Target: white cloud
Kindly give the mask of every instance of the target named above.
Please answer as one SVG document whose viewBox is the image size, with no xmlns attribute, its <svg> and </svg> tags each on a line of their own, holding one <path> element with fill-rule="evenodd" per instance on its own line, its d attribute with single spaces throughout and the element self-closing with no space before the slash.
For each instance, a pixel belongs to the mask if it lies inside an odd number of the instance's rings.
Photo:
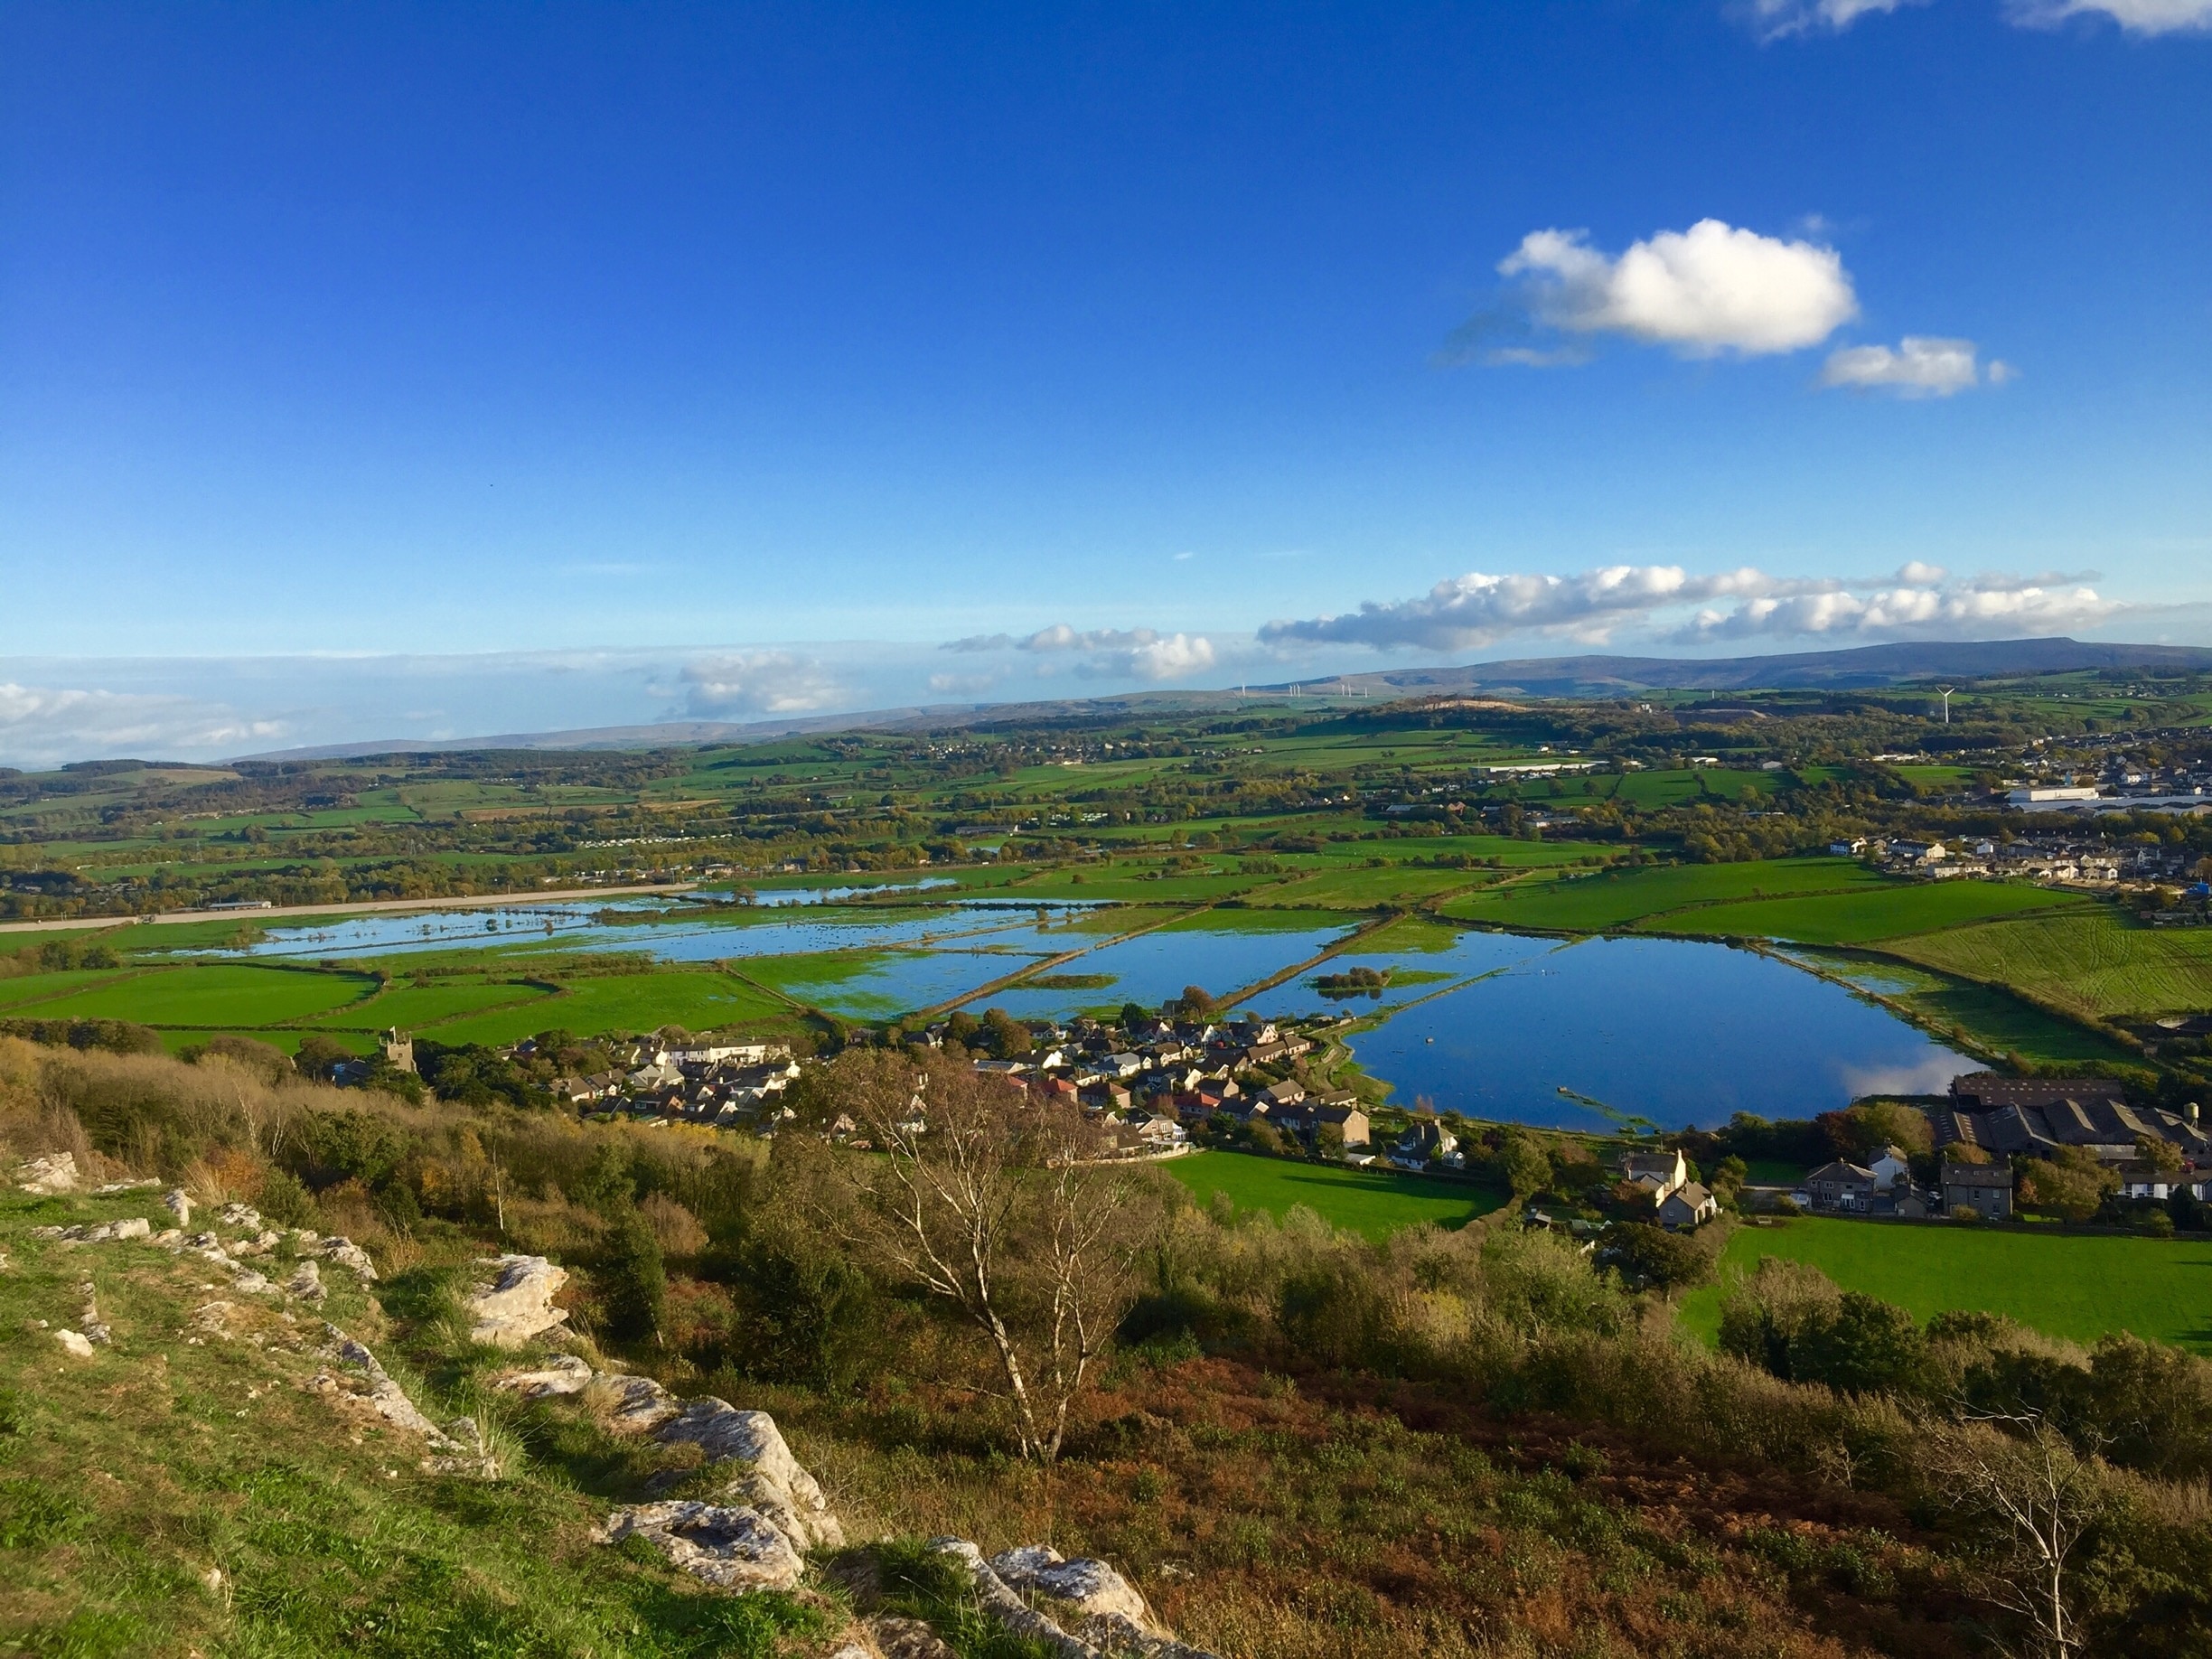
<svg viewBox="0 0 2212 1659">
<path fill-rule="evenodd" d="M 1973 637 L 2048 634 L 2106 620 L 2122 607 L 2085 586 L 2050 589 L 2029 579 L 1992 576 L 1946 586 L 1904 585 L 1861 594 L 1846 592 L 1747 600 L 1728 614 L 1704 611 L 1672 637 L 1682 642 L 1772 637 L 1834 636 L 1888 638 L 1917 636 Z"/>
<path fill-rule="evenodd" d="M 1613 566 L 1573 576 L 1471 575 L 1441 582 L 1421 598 L 1389 604 L 1364 603 L 1356 614 L 1270 623 L 1259 631 L 1261 644 L 1277 647 L 1346 644 L 1447 654 L 1515 639 L 1563 639 L 1595 647 L 1626 631 L 1680 643 L 1793 635 L 1865 640 L 1917 636 L 2000 636 L 2056 632 L 2107 620 L 2122 609 L 2075 577 L 1987 575 L 1954 582 L 1941 567 L 1915 561 L 1888 578 L 1781 578 L 1750 568 L 1700 576 L 1669 566 Z"/>
<path fill-rule="evenodd" d="M 1731 351 L 1750 355 L 1792 351 L 1820 343 L 1858 312 L 1851 281 L 1834 249 L 1808 241 L 1771 238 L 1707 218 L 1684 231 L 1660 231 L 1613 258 L 1589 245 L 1586 231 L 1549 229 L 1531 232 L 1497 267 L 1502 276 L 1526 281 L 1528 307 L 1539 321 L 1575 333 L 1617 333 L 1695 356 Z M 1509 361 L 1531 361 L 1526 352 Z"/>
<path fill-rule="evenodd" d="M 179 757 L 262 742 L 282 736 L 286 728 L 280 719 L 244 717 L 228 707 L 183 696 L 30 686 L 0 681 L 0 761 L 37 768 L 93 756 Z"/>
<path fill-rule="evenodd" d="M 1738 11 L 1764 42 L 1793 35 L 1818 32 L 1842 32 L 1864 15 L 1888 14 L 1909 4 L 1925 4 L 1926 0 L 1750 0 Z"/>
<path fill-rule="evenodd" d="M 1163 636 L 1152 629 L 1079 631 L 1063 623 L 1019 638 L 1005 633 L 970 636 L 947 642 L 942 649 L 963 652 L 1017 651 L 1073 658 L 1078 676 L 1093 679 L 1130 679 L 1157 681 L 1185 678 L 1213 667 L 1216 661 L 1216 650 L 1207 638 L 1181 633 Z"/>
<path fill-rule="evenodd" d="M 2054 27 L 2075 16 L 2104 16 L 2129 33 L 2151 35 L 2197 31 L 2212 31 L 2212 0 L 2013 0 L 2009 9 L 2013 21 L 2027 26 Z"/>
<path fill-rule="evenodd" d="M 1078 656 L 1076 673 L 1087 678 L 1163 680 L 1185 677 L 1213 666 L 1215 657 L 1214 647 L 1206 638 L 1178 633 L 1165 637 L 1149 629 L 1076 631 L 1066 624 L 1055 624 L 1015 643 L 1017 649 L 1036 652 L 1069 652 Z"/>
<path fill-rule="evenodd" d="M 1978 362 L 1976 343 L 1962 339 L 1907 335 L 1895 349 L 1882 343 L 1841 348 L 1828 357 L 1820 380 L 1823 386 L 1888 390 L 1907 398 L 1945 398 L 1982 384 L 2000 385 L 2015 377 L 2012 368 L 2000 360 L 1992 360 L 1985 372 Z"/>
<path fill-rule="evenodd" d="M 1752 570 L 1695 577 L 1678 566 L 1613 566 L 1571 576 L 1472 574 L 1441 581 L 1422 598 L 1390 604 L 1364 603 L 1358 613 L 1299 622 L 1270 622 L 1259 631 L 1262 643 L 1357 643 L 1385 650 L 1411 647 L 1442 652 L 1472 649 L 1520 634 L 1540 634 L 1601 643 L 1618 624 L 1661 609 L 1767 587 L 1767 578 Z"/>
<path fill-rule="evenodd" d="M 680 673 L 689 711 L 698 717 L 715 717 L 735 713 L 769 716 L 818 712 L 840 703 L 849 695 L 846 688 L 818 661 L 783 651 L 763 650 L 701 659 L 687 664 Z"/>
</svg>

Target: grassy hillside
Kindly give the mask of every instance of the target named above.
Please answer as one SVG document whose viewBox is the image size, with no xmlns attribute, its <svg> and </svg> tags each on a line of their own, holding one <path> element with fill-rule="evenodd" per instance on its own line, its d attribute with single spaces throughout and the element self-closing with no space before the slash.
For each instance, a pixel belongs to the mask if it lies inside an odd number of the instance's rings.
<svg viewBox="0 0 2212 1659">
<path fill-rule="evenodd" d="M 637 1489 L 643 1473 L 610 1444 L 552 1440 L 466 1381 L 491 1356 L 425 1352 L 442 1387 L 399 1364 L 398 1336 L 378 1302 L 336 1268 L 325 1315 L 379 1346 L 431 1415 L 498 1418 L 512 1456 L 502 1480 L 424 1473 L 420 1443 L 305 1386 L 328 1364 L 316 1313 L 212 1288 L 207 1265 L 142 1242 L 72 1245 L 29 1238 L 30 1225 L 163 1214 L 149 1193 L 114 1199 L 0 1197 L 0 1319 L 10 1333 L 0 1365 L 0 1650 L 80 1659 L 218 1653 L 227 1656 L 362 1654 L 382 1659 L 445 1659 L 463 1654 L 589 1654 L 598 1659 L 823 1654 L 842 1620 L 833 1604 L 783 1596 L 721 1598 L 644 1555 L 595 1545 L 589 1536 L 612 1498 Z M 65 1353 L 51 1330 L 80 1327 L 88 1281 L 114 1339 L 87 1360 Z M 401 1299 L 426 1289 L 421 1277 L 396 1287 Z"/>
<path fill-rule="evenodd" d="M 1923 1467 L 1961 1434 L 1937 1393 L 1861 1399 L 1758 1373 L 1673 1337 L 1655 1302 L 1561 1239 L 1484 1220 L 1467 1189 L 1228 1157 L 1131 1172 L 1116 1202 L 1105 1340 L 1072 1404 L 1067 1443 L 1049 1472 L 1020 1456 L 991 1344 L 968 1312 L 919 1283 L 903 1250 L 895 1155 L 847 1153 L 794 1124 L 769 1148 L 731 1137 L 261 1080 L 216 1056 L 196 1064 L 0 1042 L 0 1148 L 11 1159 L 64 1144 L 101 1177 L 137 1167 L 362 1241 L 384 1276 L 366 1289 L 327 1264 L 325 1309 L 224 1283 L 229 1270 L 146 1241 L 67 1245 L 30 1227 L 160 1213 L 149 1194 L 0 1201 L 0 1651 L 86 1656 L 528 1655 L 532 1659 L 824 1659 L 926 1536 L 950 1532 L 993 1551 L 1041 1541 L 1112 1561 L 1185 1638 L 1230 1659 L 1496 1659 L 1500 1654 L 1787 1659 L 1952 1654 L 1973 1643 L 1972 1518 L 1938 1515 Z M 527 1404 L 487 1387 L 503 1367 L 548 1356 L 475 1347 L 455 1300 L 473 1261 L 504 1246 L 546 1254 L 569 1271 L 570 1350 L 594 1368 L 649 1373 L 677 1394 L 770 1411 L 860 1548 L 817 1550 L 792 1593 L 736 1598 L 705 1591 L 646 1546 L 591 1542 L 614 1505 L 723 1493 L 694 1444 L 615 1431 L 610 1388 Z M 2118 1405 L 2172 1425 L 2099 1484 L 2126 1496 L 2084 1550 L 2099 1658 L 2150 1659 L 2212 1631 L 2212 1607 L 2191 1572 L 2212 1436 L 2176 1403 L 2202 1397 L 2202 1363 L 2152 1355 Z M 327 1317 L 366 1342 L 433 1419 L 483 1421 L 498 1468 L 439 1473 L 417 1441 L 321 1387 Z M 1006 1326 L 1033 1356 L 1047 1337 L 1054 1195 L 1118 1176 L 1016 1171 L 993 1204 Z M 942 1058 L 852 1053 L 822 1077 L 824 1111 L 926 1094 L 938 1135 L 951 1135 L 962 1101 L 1005 1103 Z M 930 1594 L 956 1659 L 1042 1659 L 981 1626 L 959 1594 Z M 1296 1201 L 1331 1208 L 1370 1233 L 1419 1217 L 1467 1223 L 1369 1236 L 1270 1218 Z M 1239 1211 L 1219 1217 L 1184 1201 L 1171 1174 L 1242 1195 Z M 87 1327 L 86 1282 L 114 1342 L 73 1354 L 52 1334 Z M 2087 1355 L 2040 1354 L 2090 1390 Z M 280 1280 L 293 1266 L 283 1240 L 257 1263 Z"/>
</svg>

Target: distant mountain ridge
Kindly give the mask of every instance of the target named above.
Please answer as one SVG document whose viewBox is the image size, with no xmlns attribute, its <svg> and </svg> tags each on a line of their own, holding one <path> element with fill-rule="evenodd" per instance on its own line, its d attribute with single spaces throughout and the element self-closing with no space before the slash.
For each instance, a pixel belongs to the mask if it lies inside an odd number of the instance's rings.
<svg viewBox="0 0 2212 1659">
<path fill-rule="evenodd" d="M 1637 690 L 1712 689 L 1868 689 L 1941 676 L 1973 679 L 2128 668 L 2212 671 L 2212 649 L 2152 644 L 2084 642 L 2062 637 L 2009 641 L 1888 643 L 1830 651 L 1723 659 L 1680 659 L 1597 655 L 1503 661 L 1460 667 L 1380 671 L 1292 685 L 1417 693 L 1462 690 L 1543 696 L 1606 696 Z"/>
<path fill-rule="evenodd" d="M 1827 651 L 1723 659 L 1655 658 L 1605 655 L 1509 660 L 1461 666 L 1394 670 L 1287 681 L 1232 690 L 1178 690 L 1042 701 L 931 705 L 746 722 L 684 721 L 433 740 L 403 738 L 310 746 L 233 757 L 251 761 L 343 759 L 381 755 L 518 749 L 635 748 L 764 741 L 844 731 L 943 729 L 985 723 L 1121 714 L 1154 715 L 1245 707 L 1252 697 L 1412 697 L 1457 693 L 1539 698 L 1608 698 L 1654 690 L 1867 689 L 1940 677 L 1964 680 L 2129 668 L 2212 672 L 2212 648 L 2080 642 L 2060 637 L 2008 641 L 1900 642 Z"/>
</svg>

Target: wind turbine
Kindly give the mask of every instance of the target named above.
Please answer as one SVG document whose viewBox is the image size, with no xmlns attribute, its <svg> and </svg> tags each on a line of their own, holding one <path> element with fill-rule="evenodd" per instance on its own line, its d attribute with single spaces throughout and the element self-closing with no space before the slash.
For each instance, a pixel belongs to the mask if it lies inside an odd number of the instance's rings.
<svg viewBox="0 0 2212 1659">
<path fill-rule="evenodd" d="M 1937 689 L 1943 699 L 1943 723 L 1947 726 L 1950 723 L 1950 699 L 1956 689 L 1955 687 L 1938 687 Z"/>
</svg>

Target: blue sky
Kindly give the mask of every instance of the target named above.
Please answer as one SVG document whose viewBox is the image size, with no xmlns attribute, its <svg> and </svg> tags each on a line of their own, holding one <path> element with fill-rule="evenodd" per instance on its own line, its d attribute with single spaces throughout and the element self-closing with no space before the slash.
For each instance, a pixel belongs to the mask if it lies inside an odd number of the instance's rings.
<svg viewBox="0 0 2212 1659">
<path fill-rule="evenodd" d="M 1771 0 L 1401 6 L 109 5 L 0 4 L 0 760 L 227 752 L 305 742 L 1113 689 L 1591 648 L 1743 651 L 1964 633 L 2212 640 L 2212 1 Z"/>
</svg>

